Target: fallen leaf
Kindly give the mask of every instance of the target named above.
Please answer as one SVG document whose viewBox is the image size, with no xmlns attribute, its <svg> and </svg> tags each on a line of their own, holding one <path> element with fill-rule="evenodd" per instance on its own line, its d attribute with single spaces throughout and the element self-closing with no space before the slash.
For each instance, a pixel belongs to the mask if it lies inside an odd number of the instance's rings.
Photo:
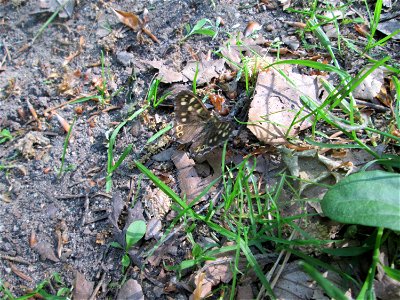
<svg viewBox="0 0 400 300">
<path fill-rule="evenodd" d="M 159 239 L 159 238 L 161 235 L 162 224 L 160 220 L 156 218 L 153 218 L 149 220 L 149 221 L 146 228 L 145 240 L 148 240 L 152 238 Z"/>
<path fill-rule="evenodd" d="M 94 285 L 94 283 L 90 281 L 86 280 L 85 275 L 77 271 L 75 276 L 73 292 L 73 299 L 89 299 L 93 291 Z"/>
<path fill-rule="evenodd" d="M 389 35 L 396 31 L 400 29 L 400 22 L 398 18 L 394 18 L 386 21 L 379 22 L 377 29 L 381 32 L 387 35 Z M 391 38 L 395 40 L 400 40 L 400 33 L 398 33 Z"/>
<path fill-rule="evenodd" d="M 144 196 L 143 197 L 143 201 L 147 209 L 146 210 L 152 218 L 153 217 L 154 217 L 158 219 L 162 219 L 169 212 L 171 208 L 171 201 L 169 197 L 161 190 L 158 188 L 151 189 L 153 188 L 148 187 Z"/>
<path fill-rule="evenodd" d="M 34 250 L 39 254 L 42 260 L 48 259 L 54 262 L 58 262 L 60 260 L 56 257 L 53 246 L 49 243 L 44 241 L 40 241 L 42 242 L 39 242 L 31 248 Z"/>
<path fill-rule="evenodd" d="M 249 284 L 245 284 L 247 285 L 239 285 L 238 287 L 236 300 L 240 300 L 254 299 L 254 296 L 252 288 L 253 287 Z"/>
<path fill-rule="evenodd" d="M 270 69 L 259 73 L 255 90 L 255 95 L 250 105 L 247 127 L 259 140 L 267 144 L 282 144 L 286 142 L 286 136 L 295 136 L 298 132 L 311 126 L 311 123 L 307 119 L 300 123 L 291 126 L 295 116 L 298 120 L 307 113 L 307 110 L 303 110 L 303 105 L 300 100 L 301 94 L 289 85 L 276 70 Z M 317 76 L 312 76 L 302 75 L 295 73 L 289 68 L 284 71 L 290 79 L 296 84 L 297 88 L 313 99 L 317 101 L 319 93 Z M 297 115 L 301 109 L 303 111 Z"/>
<path fill-rule="evenodd" d="M 200 62 L 196 61 L 192 61 L 188 62 L 184 69 L 182 71 L 183 76 L 187 78 L 188 80 L 193 81 L 196 75 L 196 68 L 197 70 L 197 74 L 196 83 L 199 85 L 203 85 L 212 81 L 213 78 L 218 78 L 226 71 L 225 64 L 225 59 L 209 60 L 209 61 L 205 59 L 205 56 L 202 56 Z"/>
<path fill-rule="evenodd" d="M 142 23 L 138 16 L 132 13 L 118 10 L 111 8 L 118 18 L 120 22 L 127 26 L 131 28 L 132 30 L 137 31 L 140 29 Z"/>
<path fill-rule="evenodd" d="M 41 11 L 53 12 L 57 11 L 60 7 L 60 6 L 64 5 L 63 10 L 62 8 L 58 15 L 61 18 L 69 18 L 72 16 L 75 4 L 75 0 L 40 0 L 39 3 L 39 7 L 43 10 Z"/>
<path fill-rule="evenodd" d="M 22 138 L 17 142 L 16 146 L 15 146 L 17 150 L 21 152 L 24 158 L 28 159 L 35 158 L 37 154 L 37 152 L 36 148 L 40 146 L 40 147 L 44 147 L 50 144 L 50 140 L 46 137 L 40 132 L 36 131 L 33 131 L 28 133 Z"/>
<path fill-rule="evenodd" d="M 162 61 L 156 61 L 142 60 L 141 62 L 145 64 L 149 65 L 154 68 L 159 70 L 159 73 L 157 77 L 161 82 L 166 83 L 183 82 L 187 82 L 188 80 L 187 78 L 182 75 L 183 74 L 174 70 L 170 67 L 164 64 L 166 63 Z"/>
<path fill-rule="evenodd" d="M 353 96 L 358 99 L 362 99 L 366 100 L 371 101 L 376 97 L 377 97 L 380 92 L 382 87 L 384 84 L 384 70 L 381 68 L 377 68 L 363 80 L 361 84 L 359 84 L 353 92 Z"/>
<path fill-rule="evenodd" d="M 144 300 L 144 296 L 141 285 L 135 280 L 133 279 L 128 279 L 125 283 L 121 288 L 118 294 L 117 299 L 121 299 L 140 300 Z"/>
</svg>

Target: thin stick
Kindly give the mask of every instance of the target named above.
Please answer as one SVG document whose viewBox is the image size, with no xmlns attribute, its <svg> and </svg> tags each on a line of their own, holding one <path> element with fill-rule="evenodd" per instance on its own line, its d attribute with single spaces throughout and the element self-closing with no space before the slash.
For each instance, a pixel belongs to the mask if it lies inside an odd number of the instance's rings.
<svg viewBox="0 0 400 300">
<path fill-rule="evenodd" d="M 32 264 L 32 263 L 20 257 L 14 257 L 2 254 L 0 254 L 0 259 L 3 259 L 16 262 L 29 265 Z"/>
<path fill-rule="evenodd" d="M 100 280 L 96 286 L 91 296 L 90 296 L 89 300 L 94 300 L 96 297 L 96 295 L 98 292 L 105 279 L 106 272 L 103 272 L 102 276 Z"/>
<path fill-rule="evenodd" d="M 86 194 L 85 199 L 84 209 L 84 213 L 82 219 L 81 226 L 84 226 L 89 213 L 89 207 L 90 199 L 89 194 Z"/>
</svg>

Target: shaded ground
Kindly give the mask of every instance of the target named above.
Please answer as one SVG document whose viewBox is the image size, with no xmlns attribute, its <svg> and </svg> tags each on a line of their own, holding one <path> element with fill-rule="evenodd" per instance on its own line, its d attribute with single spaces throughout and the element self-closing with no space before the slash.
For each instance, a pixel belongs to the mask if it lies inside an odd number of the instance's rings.
<svg viewBox="0 0 400 300">
<path fill-rule="evenodd" d="M 1 99 L 0 114 L 0 129 L 7 128 L 14 136 L 13 140 L 0 146 L 1 165 L 16 167 L 3 170 L 0 176 L 0 256 L 5 257 L 18 257 L 24 259 L 23 263 L 0 258 L 0 278 L 14 294 L 20 295 L 54 273 L 59 273 L 67 286 L 72 286 L 77 271 L 96 284 L 102 279 L 103 283 L 98 294 L 99 298 L 114 298 L 117 290 L 109 284 L 119 282 L 122 276 L 122 251 L 108 246 L 111 241 L 121 240 L 121 236 L 116 236 L 113 224 L 123 227 L 117 215 L 110 218 L 118 203 L 131 203 L 132 187 L 137 185 L 139 172 L 133 168 L 132 157 L 128 158 L 113 176 L 113 188 L 110 194 L 104 193 L 107 161 L 107 139 L 115 125 L 142 105 L 155 71 L 141 60 L 163 61 L 178 72 L 190 61 L 222 44 L 228 38 L 223 32 L 214 39 L 197 35 L 179 44 L 185 32 L 184 24 L 195 24 L 199 19 L 207 18 L 214 21 L 220 16 L 224 23 L 223 30 L 243 32 L 249 21 L 258 21 L 262 26 L 261 33 L 269 40 L 279 37 L 286 37 L 295 31 L 284 22 L 293 20 L 293 15 L 285 14 L 280 6 L 272 7 L 239 1 L 122 1 L 107 3 L 100 1 L 81 1 L 75 7 L 71 18 L 56 18 L 30 48 L 19 52 L 39 30 L 51 14 L 40 11 L 38 1 L 3 1 L 0 10 L 0 41 L 2 45 L 2 56 L 7 62 L 0 74 Z M 144 147 L 146 140 L 172 120 L 172 104 L 151 111 L 137 122 L 131 122 L 120 131 L 114 151 L 120 155 L 127 144 L 134 144 L 133 155 L 161 175 L 173 178 L 166 180 L 178 193 L 175 167 L 171 160 L 155 161 Z M 140 281 L 146 298 L 165 298 L 168 293 L 173 299 L 186 299 L 189 293 L 182 284 L 172 284 L 173 272 L 160 271 L 162 264 L 147 267 L 142 279 L 139 270 L 143 261 L 139 255 L 141 251 L 152 249 L 156 240 L 150 239 L 133 255 L 138 257 L 129 273 L 131 277 Z M 65 138 L 65 133 L 56 117 L 51 117 L 49 109 L 81 95 L 96 94 L 96 87 L 102 78 L 101 49 L 104 53 L 108 93 L 111 94 L 124 87 L 105 107 L 92 101 L 63 107 L 56 111 L 70 123 L 77 116 L 72 138 L 67 149 L 65 167 L 72 168 L 58 177 Z M 137 38 L 138 34 L 119 23 L 109 6 L 131 12 L 141 17 L 145 8 L 149 10 L 147 27 L 161 43 L 153 43 L 145 33 Z M 192 247 L 185 241 L 183 233 L 171 242 L 162 259 L 173 265 L 183 259 Z M 137 206 L 123 216 L 139 214 L 147 221 L 156 214 L 142 196 L 150 185 L 148 180 L 143 179 L 139 199 L 143 200 L 143 211 Z M 165 139 L 153 149 L 154 153 L 177 145 L 170 139 Z M 56 253 L 59 236 L 65 240 L 60 256 Z M 37 111 L 39 123 L 34 120 L 29 110 L 29 104 Z M 79 50 L 80 39 L 83 47 L 67 64 L 65 58 Z M 162 220 L 166 225 L 171 220 L 170 216 Z M 137 75 L 130 85 L 133 72 Z"/>
</svg>

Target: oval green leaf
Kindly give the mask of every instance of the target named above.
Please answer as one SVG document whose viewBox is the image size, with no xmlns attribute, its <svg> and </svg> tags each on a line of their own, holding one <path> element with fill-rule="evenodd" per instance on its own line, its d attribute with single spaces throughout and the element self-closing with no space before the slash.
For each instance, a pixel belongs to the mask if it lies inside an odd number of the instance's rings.
<svg viewBox="0 0 400 300">
<path fill-rule="evenodd" d="M 345 178 L 331 188 L 325 195 L 321 203 L 322 209 L 325 215 L 334 220 L 342 223 L 357 224 L 376 227 L 383 227 L 395 230 L 400 230 L 400 175 L 398 174 L 381 171 L 369 171 L 354 174 Z"/>
<path fill-rule="evenodd" d="M 138 220 L 133 222 L 129 225 L 129 226 L 127 230 L 125 238 L 126 238 L 126 249 L 127 251 L 136 243 L 143 237 L 146 231 L 146 223 L 142 220 Z"/>
</svg>

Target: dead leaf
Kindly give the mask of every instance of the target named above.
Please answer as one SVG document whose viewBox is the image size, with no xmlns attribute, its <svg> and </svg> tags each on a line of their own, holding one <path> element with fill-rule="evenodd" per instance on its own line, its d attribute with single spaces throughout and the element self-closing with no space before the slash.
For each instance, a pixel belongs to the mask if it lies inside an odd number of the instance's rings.
<svg viewBox="0 0 400 300">
<path fill-rule="evenodd" d="M 389 266 L 388 257 L 388 253 L 387 247 L 383 246 L 381 252 L 379 256 L 379 261 L 381 262 L 377 265 L 378 273 L 375 280 L 374 278 L 374 287 L 376 294 L 377 298 L 382 299 L 400 299 L 400 285 L 399 281 L 393 279 L 388 276 L 384 270 L 382 266 Z"/>
<path fill-rule="evenodd" d="M 64 5 L 63 9 L 59 12 L 58 16 L 61 18 L 69 18 L 72 16 L 75 4 L 75 0 L 40 0 L 39 3 L 39 7 L 43 10 L 41 11 L 53 12 L 57 11 L 60 7 L 60 6 Z"/>
<path fill-rule="evenodd" d="M 158 188 L 153 189 L 149 187 L 148 187 L 144 196 L 143 197 L 143 201 L 147 209 L 146 210 L 149 214 L 149 215 L 158 219 L 162 219 L 169 212 L 171 208 L 171 201 L 169 197 L 161 190 Z"/>
<path fill-rule="evenodd" d="M 381 68 L 377 68 L 363 80 L 361 84 L 357 86 L 355 90 L 353 92 L 353 96 L 358 99 L 362 99 L 366 100 L 371 101 L 376 97 L 377 97 L 380 92 L 382 87 L 384 84 L 384 70 Z"/>
<path fill-rule="evenodd" d="M 32 131 L 32 132 L 27 133 L 24 137 L 17 142 L 16 146 L 15 146 L 17 150 L 21 152 L 24 158 L 28 159 L 35 158 L 37 154 L 37 152 L 36 148 L 40 147 L 44 147 L 50 144 L 50 140 L 46 137 L 40 132 L 36 131 Z"/>
<path fill-rule="evenodd" d="M 259 23 L 254 21 L 250 21 L 247 25 L 244 31 L 244 36 L 247 37 L 251 35 L 255 32 L 260 30 L 262 27 Z"/>
<path fill-rule="evenodd" d="M 166 83 L 183 82 L 187 82 L 188 80 L 187 78 L 182 75 L 182 73 L 178 72 L 177 72 L 170 67 L 165 64 L 165 62 L 161 61 L 156 61 L 142 60 L 141 62 L 145 64 L 149 65 L 154 68 L 159 70 L 159 73 L 157 77 L 161 82 Z"/>
<path fill-rule="evenodd" d="M 300 93 L 290 86 L 285 79 L 281 77 L 277 71 L 270 69 L 268 71 L 260 72 L 258 76 L 254 97 L 250 106 L 248 122 L 247 128 L 261 141 L 267 144 L 282 144 L 286 142 L 287 132 L 297 114 L 304 107 L 300 100 Z M 302 91 L 308 96 L 315 100 L 318 99 L 319 92 L 317 78 L 316 76 L 312 76 L 302 75 L 295 73 L 289 68 L 286 73 L 296 85 L 298 89 Z M 288 134 L 290 136 L 296 135 L 299 131 L 310 127 L 311 123 L 307 120 L 292 126 Z M 296 117 L 299 119 L 307 113 L 306 109 L 301 114 Z"/>
<path fill-rule="evenodd" d="M 288 299 L 295 300 L 312 299 L 314 292 L 317 287 L 310 277 L 302 270 L 300 268 L 296 262 L 294 262 L 286 265 L 286 266 L 273 290 L 277 299 Z M 317 299 L 327 300 L 330 298 L 325 297 Z"/>
<path fill-rule="evenodd" d="M 394 18 L 386 21 L 379 22 L 377 29 L 381 32 L 387 35 L 389 35 L 396 31 L 400 29 L 400 22 L 398 18 Z M 400 40 L 400 33 L 397 33 L 396 35 L 391 38 L 395 40 Z"/>
<path fill-rule="evenodd" d="M 142 287 L 140 285 L 137 281 L 133 279 L 128 279 L 125 283 L 120 290 L 118 294 L 117 299 L 121 299 L 140 300 L 144 300 L 144 295 L 142 291 Z"/>
<path fill-rule="evenodd" d="M 197 74 L 196 83 L 199 85 L 203 85 L 212 81 L 213 78 L 219 78 L 226 71 L 225 64 L 225 59 L 211 60 L 207 61 L 202 54 L 200 62 L 196 61 L 192 61 L 188 62 L 184 69 L 182 71 L 183 76 L 187 78 L 188 80 L 193 81 L 196 74 L 196 68 L 197 70 Z"/>
<path fill-rule="evenodd" d="M 148 240 L 152 238 L 159 239 L 161 235 L 162 224 L 160 220 L 156 218 L 153 218 L 149 220 L 149 221 L 146 228 L 145 240 Z"/>
<path fill-rule="evenodd" d="M 140 29 L 142 23 L 138 16 L 132 13 L 118 10 L 111 8 L 118 18 L 120 22 L 129 27 L 136 32 L 137 31 Z"/>
<path fill-rule="evenodd" d="M 73 299 L 80 299 L 84 300 L 85 299 L 89 299 L 93 291 L 94 285 L 94 283 L 90 281 L 86 280 L 85 275 L 77 271 L 75 276 L 73 294 Z"/>
<path fill-rule="evenodd" d="M 54 262 L 58 262 L 59 260 L 55 255 L 53 246 L 49 243 L 45 241 L 41 241 L 32 247 L 33 251 L 34 250 L 39 254 L 42 260 L 48 259 Z"/>
<path fill-rule="evenodd" d="M 239 285 L 238 287 L 236 300 L 241 300 L 254 299 L 254 295 L 253 293 L 252 286 L 249 284 L 245 285 Z"/>
<path fill-rule="evenodd" d="M 187 202 L 193 199 L 199 194 L 200 194 L 204 187 L 203 180 L 201 177 L 199 177 L 195 168 L 195 164 L 194 160 L 190 159 L 186 153 L 182 151 L 178 151 L 172 156 L 172 160 L 176 167 L 178 172 L 178 179 L 179 185 L 181 192 L 181 196 L 184 197 L 186 196 Z"/>
</svg>

